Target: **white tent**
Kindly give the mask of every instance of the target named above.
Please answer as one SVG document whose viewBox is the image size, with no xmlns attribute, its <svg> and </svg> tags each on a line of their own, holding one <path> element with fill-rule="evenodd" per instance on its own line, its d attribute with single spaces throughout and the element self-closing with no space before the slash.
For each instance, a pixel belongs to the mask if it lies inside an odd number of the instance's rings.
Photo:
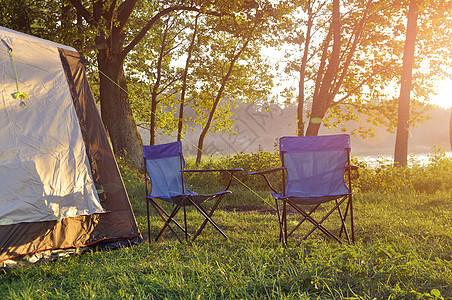
<svg viewBox="0 0 452 300">
<path fill-rule="evenodd" d="M 0 27 L 0 250 L 0 262 L 43 250 L 79 247 L 110 239 L 115 240 L 122 237 L 131 238 L 141 238 L 109 144 L 86 79 L 82 57 L 75 49 Z M 104 226 L 109 223 L 125 222 L 126 226 Z"/>
</svg>

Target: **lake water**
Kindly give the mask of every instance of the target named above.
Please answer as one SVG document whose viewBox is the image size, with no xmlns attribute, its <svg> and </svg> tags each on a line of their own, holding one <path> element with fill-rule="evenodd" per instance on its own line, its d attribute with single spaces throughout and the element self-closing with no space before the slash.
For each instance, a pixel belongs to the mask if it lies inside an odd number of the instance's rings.
<svg viewBox="0 0 452 300">
<path fill-rule="evenodd" d="M 366 163 L 370 166 L 375 166 L 383 164 L 386 165 L 393 165 L 393 156 L 389 155 L 373 156 L 358 155 L 353 157 L 357 158 L 357 159 Z M 428 165 L 431 161 L 434 154 L 432 153 L 419 153 L 417 154 L 410 154 L 408 158 L 408 166 L 415 164 Z M 452 158 L 452 152 L 444 152 L 445 156 L 448 158 Z"/>
</svg>

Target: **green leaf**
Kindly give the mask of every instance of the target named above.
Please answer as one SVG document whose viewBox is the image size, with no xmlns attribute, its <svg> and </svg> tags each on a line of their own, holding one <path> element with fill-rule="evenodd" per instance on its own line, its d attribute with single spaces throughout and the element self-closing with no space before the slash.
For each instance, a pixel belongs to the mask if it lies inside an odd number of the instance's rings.
<svg viewBox="0 0 452 300">
<path fill-rule="evenodd" d="M 432 289 L 430 293 L 431 295 L 437 298 L 442 298 L 441 293 L 438 289 Z"/>
</svg>

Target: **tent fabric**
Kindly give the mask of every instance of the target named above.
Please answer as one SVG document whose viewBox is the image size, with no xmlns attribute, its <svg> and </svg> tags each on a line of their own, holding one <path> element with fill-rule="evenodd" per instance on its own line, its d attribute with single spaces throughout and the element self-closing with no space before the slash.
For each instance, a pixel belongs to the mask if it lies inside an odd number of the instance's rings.
<svg viewBox="0 0 452 300">
<path fill-rule="evenodd" d="M 14 55 L 20 89 L 28 94 L 27 107 L 20 106 L 20 101 L 11 96 L 18 88 L 12 58 L 6 45 L 0 43 L 0 92 L 2 99 L 0 103 L 0 191 L 0 226 L 25 222 L 47 221 L 105 212 L 100 203 L 91 176 L 91 171 L 78 121 L 65 75 L 57 49 L 29 41 L 11 37 L 0 34 L 0 39 L 7 42 Z"/>
<path fill-rule="evenodd" d="M 347 150 L 350 146 L 350 139 L 348 135 L 341 135 L 320 136 L 304 137 L 281 137 L 280 142 L 281 155 L 287 170 L 287 181 L 284 194 L 275 193 L 274 196 L 279 199 L 291 197 L 296 198 L 303 198 L 306 204 L 326 202 L 343 195 L 349 194 L 349 189 L 345 183 L 344 174 L 344 170 L 348 161 L 348 157 Z"/>
<path fill-rule="evenodd" d="M 65 45 L 64 45 L 40 38 L 26 34 L 13 30 L 0 26 L 0 30 L 2 37 L 2 41 L 8 43 L 11 47 L 11 40 L 20 40 L 24 42 L 29 42 L 34 45 L 38 46 L 38 45 L 42 46 L 46 48 L 58 48 L 68 50 L 73 52 L 77 52 L 75 48 Z"/>
<path fill-rule="evenodd" d="M 10 261 L 41 251 L 57 251 L 91 246 L 135 243 L 142 240 L 111 148 L 86 77 L 83 57 L 71 47 L 60 45 L 0 27 L 0 36 L 4 42 L 0 42 L 0 122 L 4 123 L 0 129 L 0 174 L 1 180 L 0 219 L 6 220 L 0 227 L 0 267 L 7 266 Z M 50 191 L 58 196 L 61 191 L 78 200 L 67 205 L 71 210 L 60 212 L 58 216 L 46 214 L 45 197 Z M 13 49 L 20 89 L 28 95 L 26 108 L 19 106 L 19 99 L 13 99 L 10 94 L 16 91 L 14 70 L 6 44 Z M 6 211 L 14 212 L 10 203 L 18 203 L 19 207 L 37 203 L 45 209 L 35 209 L 33 217 L 29 210 L 22 210 L 22 222 L 9 221 L 11 215 L 1 216 Z M 11 196 L 21 196 L 19 183 L 35 186 L 35 197 L 30 195 L 32 190 L 28 188 L 22 203 Z M 47 184 L 59 183 L 59 189 L 41 188 L 43 178 L 47 178 Z M 65 200 L 56 196 L 52 200 L 61 208 Z M 51 157 L 47 164 L 42 160 L 45 155 Z M 58 164 L 52 161 L 53 155 L 59 158 Z M 3 180 L 9 181 L 10 185 L 5 187 Z M 78 187 L 67 192 L 68 186 Z"/>
</svg>

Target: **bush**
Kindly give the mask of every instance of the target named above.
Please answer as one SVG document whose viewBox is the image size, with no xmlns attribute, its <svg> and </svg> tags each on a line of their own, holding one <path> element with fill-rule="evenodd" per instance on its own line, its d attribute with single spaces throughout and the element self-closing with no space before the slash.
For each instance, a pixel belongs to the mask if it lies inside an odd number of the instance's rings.
<svg viewBox="0 0 452 300">
<path fill-rule="evenodd" d="M 392 161 L 388 159 L 379 158 L 376 165 L 372 166 L 355 158 L 353 162 L 360 166 L 359 173 L 359 177 L 354 182 L 354 188 L 355 192 L 389 192 L 394 193 L 399 192 L 414 191 L 418 193 L 432 193 L 452 190 L 452 158 L 446 156 L 444 151 L 435 148 L 432 153 L 428 155 L 427 160 L 423 162 L 416 161 L 412 157 L 409 166 L 405 167 L 394 167 Z"/>
</svg>

